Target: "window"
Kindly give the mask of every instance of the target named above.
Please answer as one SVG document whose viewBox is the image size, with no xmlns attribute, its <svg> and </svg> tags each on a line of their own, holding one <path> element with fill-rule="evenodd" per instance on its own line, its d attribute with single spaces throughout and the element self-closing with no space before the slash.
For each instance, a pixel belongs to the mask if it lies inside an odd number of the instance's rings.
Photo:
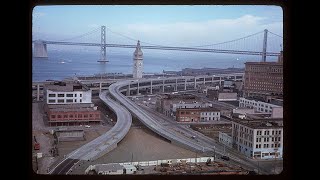
<svg viewBox="0 0 320 180">
<path fill-rule="evenodd" d="M 64 97 L 64 94 L 58 94 L 58 97 Z"/>
<path fill-rule="evenodd" d="M 62 117 L 67 118 L 68 118 L 68 115 L 66 114 Z"/>
<path fill-rule="evenodd" d="M 274 141 L 274 137 L 272 137 L 272 143 Z"/>
<path fill-rule="evenodd" d="M 67 99 L 66 102 L 70 103 L 71 102 L 72 104 L 73 100 L 74 99 Z"/>
<path fill-rule="evenodd" d="M 75 102 L 77 102 L 77 99 L 75 99 Z"/>
<path fill-rule="evenodd" d="M 56 116 L 55 115 L 51 115 L 51 118 L 56 118 Z"/>
<path fill-rule="evenodd" d="M 67 94 L 66 97 L 73 97 L 73 94 Z"/>
<path fill-rule="evenodd" d="M 281 137 L 278 137 L 278 141 L 282 140 L 281 139 Z"/>
<path fill-rule="evenodd" d="M 266 144 L 266 148 L 269 148 L 269 144 Z"/>
<path fill-rule="evenodd" d="M 91 114 L 89 114 L 89 117 L 92 118 L 94 116 Z"/>
<path fill-rule="evenodd" d="M 82 94 L 80 94 L 80 97 L 82 97 Z"/>
<path fill-rule="evenodd" d="M 281 130 L 279 130 L 279 134 L 281 134 Z"/>
<path fill-rule="evenodd" d="M 82 101 L 82 99 L 80 99 L 80 104 Z"/>
<path fill-rule="evenodd" d="M 78 118 L 82 118 L 82 114 L 78 114 Z"/>
<path fill-rule="evenodd" d="M 280 147 L 280 144 L 278 144 L 278 147 Z"/>
<path fill-rule="evenodd" d="M 86 114 L 84 114 L 84 118 L 88 118 L 88 115 Z"/>
<path fill-rule="evenodd" d="M 54 94 L 49 94 L 49 97 L 56 97 L 56 95 Z"/>
<path fill-rule="evenodd" d="M 73 114 L 71 114 L 70 113 L 69 118 L 73 118 Z"/>
<path fill-rule="evenodd" d="M 57 115 L 57 118 L 62 118 L 62 116 L 61 115 Z"/>
<path fill-rule="evenodd" d="M 75 94 L 75 97 L 77 97 L 77 94 Z"/>
<path fill-rule="evenodd" d="M 58 103 L 64 103 L 64 99 L 58 99 Z"/>
<path fill-rule="evenodd" d="M 274 148 L 274 144 L 271 144 L 271 148 Z"/>
<path fill-rule="evenodd" d="M 259 144 L 259 148 L 261 148 L 261 144 Z"/>
<path fill-rule="evenodd" d="M 57 101 L 55 100 L 49 100 L 49 103 L 55 103 Z"/>
</svg>

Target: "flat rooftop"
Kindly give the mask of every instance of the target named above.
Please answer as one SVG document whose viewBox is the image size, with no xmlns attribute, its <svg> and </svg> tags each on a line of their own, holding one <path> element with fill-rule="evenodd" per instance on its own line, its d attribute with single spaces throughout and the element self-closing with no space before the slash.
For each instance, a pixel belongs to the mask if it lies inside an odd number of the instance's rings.
<svg viewBox="0 0 320 180">
<path fill-rule="evenodd" d="M 273 118 L 255 119 L 245 119 L 233 118 L 233 120 L 232 121 L 254 129 L 258 129 L 279 128 L 283 128 L 283 118 Z"/>
<path fill-rule="evenodd" d="M 57 105 L 53 104 L 47 105 L 49 110 L 49 111 L 54 112 L 64 112 L 77 111 L 75 112 L 84 111 L 98 111 L 94 109 L 95 105 L 91 103 L 87 103 L 85 104 L 61 104 Z"/>
<path fill-rule="evenodd" d="M 278 62 L 245 62 L 246 65 L 274 65 L 283 66 L 283 64 Z"/>
<path fill-rule="evenodd" d="M 87 91 L 90 89 L 85 85 L 83 85 L 79 83 L 72 82 L 68 82 L 56 81 L 57 82 L 52 82 L 49 84 L 45 85 L 45 87 L 47 90 L 54 91 L 65 92 L 82 91 Z"/>
<path fill-rule="evenodd" d="M 196 110 L 205 111 L 209 111 L 220 112 L 220 110 L 216 108 L 212 107 L 207 107 L 205 108 L 178 108 L 177 111 L 180 110 Z"/>
<path fill-rule="evenodd" d="M 112 171 L 123 170 L 124 168 L 125 167 L 117 163 L 113 163 L 111 164 L 101 164 L 95 165 L 95 168 L 97 172 L 102 171 Z"/>
</svg>

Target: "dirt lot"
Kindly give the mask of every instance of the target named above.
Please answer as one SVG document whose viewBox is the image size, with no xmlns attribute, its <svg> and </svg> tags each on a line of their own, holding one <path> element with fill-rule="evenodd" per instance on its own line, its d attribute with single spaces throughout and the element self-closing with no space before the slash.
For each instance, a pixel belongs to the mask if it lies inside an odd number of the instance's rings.
<svg viewBox="0 0 320 180">
<path fill-rule="evenodd" d="M 109 153 L 96 160 L 92 162 L 87 162 L 73 170 L 72 174 L 84 174 L 85 169 L 92 164 L 114 163 L 117 162 L 130 162 L 131 160 L 136 161 L 141 161 L 154 160 L 176 158 L 181 158 L 196 157 L 196 153 L 179 147 L 168 142 L 152 132 L 149 129 L 137 127 L 132 127 L 129 132 L 126 136 L 118 145 L 118 147 Z"/>
<path fill-rule="evenodd" d="M 219 131 L 222 132 L 227 133 L 231 133 L 232 129 L 231 128 L 231 124 L 218 124 L 214 125 L 192 125 L 191 128 L 204 134 L 205 135 L 218 141 L 219 139 Z"/>
</svg>

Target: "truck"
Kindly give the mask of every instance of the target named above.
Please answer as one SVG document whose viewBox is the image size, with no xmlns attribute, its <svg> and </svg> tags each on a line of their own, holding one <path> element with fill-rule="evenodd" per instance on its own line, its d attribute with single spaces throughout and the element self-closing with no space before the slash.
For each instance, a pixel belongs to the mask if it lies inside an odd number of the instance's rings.
<svg viewBox="0 0 320 180">
<path fill-rule="evenodd" d="M 40 150 L 40 143 L 38 143 L 35 136 L 34 137 L 34 150 Z"/>
</svg>

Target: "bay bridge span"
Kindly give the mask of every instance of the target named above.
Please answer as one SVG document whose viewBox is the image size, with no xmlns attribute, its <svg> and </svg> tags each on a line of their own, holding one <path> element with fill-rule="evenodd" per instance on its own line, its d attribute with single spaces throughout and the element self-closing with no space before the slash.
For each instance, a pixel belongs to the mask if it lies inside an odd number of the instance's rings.
<svg viewBox="0 0 320 180">
<path fill-rule="evenodd" d="M 265 62 L 267 56 L 279 56 L 281 50 L 278 48 L 282 48 L 282 41 L 283 37 L 269 31 L 266 29 L 260 32 L 236 39 L 219 43 L 203 45 L 195 46 L 168 46 L 158 45 L 140 41 L 142 43 L 141 48 L 144 49 L 165 50 L 178 51 L 204 52 L 215 53 L 235 54 L 252 55 L 257 55 L 262 57 L 261 61 Z M 101 42 L 72 42 L 64 40 L 57 41 L 41 40 L 37 40 L 33 41 L 34 45 L 34 57 L 48 57 L 47 49 L 47 45 L 61 45 L 84 46 L 93 46 L 100 47 L 100 60 L 97 61 L 103 63 L 108 61 L 106 57 L 106 48 L 136 48 L 136 45 L 111 43 L 106 43 L 106 27 L 102 25 L 101 30 L 101 37 L 100 35 Z M 93 33 L 86 33 L 75 38 L 80 38 L 89 35 Z M 268 39 L 268 35 L 269 36 L 275 37 L 275 40 Z M 263 39 L 259 39 L 260 35 L 263 35 Z M 69 38 L 69 40 L 74 39 L 74 38 Z M 131 41 L 133 39 L 128 37 Z M 268 46 L 270 50 L 268 52 Z M 96 30 L 92 32 L 97 32 Z"/>
</svg>

